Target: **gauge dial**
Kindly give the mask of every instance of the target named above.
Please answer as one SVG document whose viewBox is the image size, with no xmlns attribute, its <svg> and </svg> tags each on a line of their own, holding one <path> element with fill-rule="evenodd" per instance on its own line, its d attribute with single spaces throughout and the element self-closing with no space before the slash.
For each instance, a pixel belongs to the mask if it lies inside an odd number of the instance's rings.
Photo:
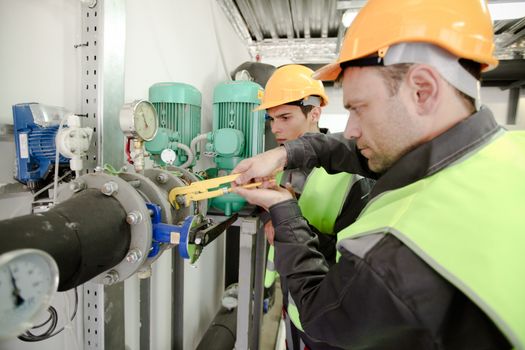
<svg viewBox="0 0 525 350">
<path fill-rule="evenodd" d="M 177 156 L 174 150 L 170 149 L 171 148 L 167 148 L 162 151 L 160 156 L 162 161 L 167 164 L 170 165 L 172 165 L 176 160 Z"/>
<path fill-rule="evenodd" d="M 138 100 L 131 103 L 125 104 L 120 111 L 120 125 L 122 130 L 128 137 L 140 139 L 146 141 L 152 140 L 156 135 L 158 128 L 158 117 L 154 106 L 149 102 L 145 100 Z"/>
<path fill-rule="evenodd" d="M 20 249 L 0 255 L 0 339 L 16 336 L 33 326 L 36 317 L 49 306 L 50 299 L 56 291 L 58 286 L 58 269 L 56 263 L 50 255 L 42 251 L 34 249 Z"/>
</svg>

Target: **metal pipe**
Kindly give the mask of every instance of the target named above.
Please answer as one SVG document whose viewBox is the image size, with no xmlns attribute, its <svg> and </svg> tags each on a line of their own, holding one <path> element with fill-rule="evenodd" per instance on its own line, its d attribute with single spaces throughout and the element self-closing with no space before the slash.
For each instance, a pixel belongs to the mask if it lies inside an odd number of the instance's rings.
<svg viewBox="0 0 525 350">
<path fill-rule="evenodd" d="M 196 350 L 206 350 L 210 349 L 221 350 L 230 350 L 235 347 L 236 331 L 237 307 L 230 310 L 224 307 L 221 307 L 197 347 Z"/>
<path fill-rule="evenodd" d="M 50 254 L 55 260 L 59 268 L 59 291 L 68 290 L 85 282 L 116 265 L 124 259 L 129 249 L 130 243 L 130 227 L 126 222 L 126 213 L 116 199 L 103 195 L 99 190 L 89 189 L 80 192 L 68 200 L 61 203 L 44 213 L 33 214 L 0 221 L 0 254 L 9 251 L 22 248 L 31 248 L 40 249 Z"/>
<path fill-rule="evenodd" d="M 256 241 L 255 254 L 254 288 L 253 315 L 253 319 L 251 343 L 250 349 L 259 349 L 259 344 L 260 332 L 262 324 L 263 312 L 264 286 L 264 276 L 266 264 L 266 240 L 263 227 L 262 225 L 258 227 L 258 232 L 255 237 Z"/>
</svg>

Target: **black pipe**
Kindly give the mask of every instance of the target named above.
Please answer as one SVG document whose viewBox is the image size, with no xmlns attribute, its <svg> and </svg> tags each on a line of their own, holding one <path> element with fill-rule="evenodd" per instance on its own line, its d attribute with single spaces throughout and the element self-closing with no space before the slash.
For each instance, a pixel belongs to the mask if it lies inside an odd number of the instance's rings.
<svg viewBox="0 0 525 350">
<path fill-rule="evenodd" d="M 218 350 L 229 350 L 234 349 L 236 337 L 236 329 L 237 309 L 236 307 L 230 310 L 224 307 L 221 307 L 200 342 L 196 350 L 207 350 L 211 349 Z"/>
<path fill-rule="evenodd" d="M 58 291 L 62 291 L 70 289 L 84 283 L 106 270 L 118 264 L 128 252 L 130 244 L 130 227 L 125 221 L 126 213 L 117 200 L 112 197 L 105 196 L 100 191 L 92 189 L 82 191 L 66 201 L 43 213 L 33 214 L 0 221 L 0 254 L 12 250 L 24 248 L 31 248 L 40 249 L 50 254 L 55 260 L 58 266 L 60 275 Z"/>
</svg>

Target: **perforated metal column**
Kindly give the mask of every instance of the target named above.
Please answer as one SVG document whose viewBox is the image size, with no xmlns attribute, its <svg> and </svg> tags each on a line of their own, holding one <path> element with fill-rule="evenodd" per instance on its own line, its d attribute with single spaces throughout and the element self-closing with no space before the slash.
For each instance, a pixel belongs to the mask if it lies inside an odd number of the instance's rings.
<svg viewBox="0 0 525 350">
<path fill-rule="evenodd" d="M 84 317 L 84 349 L 104 349 L 104 286 L 98 284 L 86 283 L 84 286 L 84 303 L 83 307 Z"/>
<path fill-rule="evenodd" d="M 124 134 L 120 131 L 119 120 L 119 112 L 124 102 L 124 64 L 125 42 L 125 0 L 98 0 L 95 6 L 91 8 L 82 4 L 81 16 L 82 20 L 82 38 L 78 48 L 82 52 L 81 77 L 81 99 L 82 113 L 88 117 L 83 120 L 83 126 L 89 126 L 94 128 L 94 140 L 86 158 L 86 172 L 92 172 L 97 165 L 103 166 L 106 162 L 118 168 L 124 164 Z"/>
<path fill-rule="evenodd" d="M 83 126 L 88 126 L 94 129 L 93 141 L 85 161 L 85 172 L 93 172 L 96 166 L 102 166 L 107 163 L 118 169 L 124 164 L 124 137 L 118 125 L 118 115 L 124 99 L 124 62 L 125 40 L 125 0 L 99 0 L 91 8 L 82 3 L 81 14 L 82 38 L 76 49 L 81 50 L 81 101 L 82 113 L 87 117 L 83 119 Z M 123 282 L 113 286 L 105 286 L 86 282 L 83 287 L 84 341 L 83 349 L 107 349 L 116 350 L 125 349 L 124 325 L 124 287 Z"/>
<path fill-rule="evenodd" d="M 90 8 L 84 5 L 82 7 L 82 40 L 77 49 L 82 50 L 81 79 L 81 100 L 82 112 L 86 117 L 83 121 L 83 125 L 94 128 L 93 142 L 92 142 L 84 163 L 86 172 L 92 172 L 97 164 L 97 159 L 99 142 L 98 137 L 100 129 L 98 127 L 98 103 L 97 98 L 100 85 L 98 79 L 100 71 L 98 67 L 101 57 L 98 51 L 100 44 L 98 37 L 100 25 L 99 20 L 101 15 L 100 11 L 100 7 L 97 3 L 94 8 Z"/>
</svg>

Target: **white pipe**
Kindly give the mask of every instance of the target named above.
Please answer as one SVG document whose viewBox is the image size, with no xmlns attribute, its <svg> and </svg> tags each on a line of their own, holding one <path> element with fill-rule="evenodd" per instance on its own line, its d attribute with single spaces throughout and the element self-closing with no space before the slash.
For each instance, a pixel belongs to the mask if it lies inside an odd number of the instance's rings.
<svg viewBox="0 0 525 350">
<path fill-rule="evenodd" d="M 195 156 L 197 153 L 196 146 L 200 141 L 205 140 L 207 139 L 208 135 L 208 133 L 204 134 L 201 134 L 197 136 L 191 141 L 190 146 L 191 150 Z M 202 151 L 201 153 L 203 153 Z"/>
<path fill-rule="evenodd" d="M 184 144 L 180 143 L 177 143 L 177 147 L 180 148 L 185 151 L 188 157 L 187 161 L 184 164 L 180 165 L 180 168 L 185 168 L 189 167 L 192 163 L 194 159 L 194 155 L 190 149 L 189 147 Z"/>
</svg>

